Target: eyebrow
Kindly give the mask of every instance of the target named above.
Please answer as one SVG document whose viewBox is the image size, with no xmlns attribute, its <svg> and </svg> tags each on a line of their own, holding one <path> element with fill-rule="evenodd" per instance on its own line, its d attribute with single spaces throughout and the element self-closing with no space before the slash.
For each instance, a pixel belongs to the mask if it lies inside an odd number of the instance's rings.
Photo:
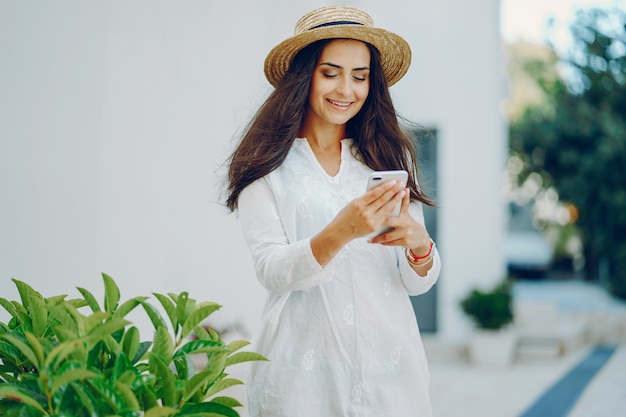
<svg viewBox="0 0 626 417">
<path fill-rule="evenodd" d="M 339 69 L 344 69 L 340 65 L 334 64 L 330 62 L 322 62 L 319 64 L 320 66 L 324 65 Z M 371 69 L 369 67 L 365 66 L 366 67 L 361 67 L 353 68 L 352 71 L 362 71 Z"/>
</svg>

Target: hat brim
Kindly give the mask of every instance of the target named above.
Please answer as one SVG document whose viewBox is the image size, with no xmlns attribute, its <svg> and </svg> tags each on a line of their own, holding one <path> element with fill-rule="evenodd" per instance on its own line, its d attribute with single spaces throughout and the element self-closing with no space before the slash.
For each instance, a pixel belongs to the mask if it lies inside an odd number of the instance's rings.
<svg viewBox="0 0 626 417">
<path fill-rule="evenodd" d="M 384 29 L 358 25 L 341 25 L 324 27 L 301 33 L 285 40 L 272 49 L 266 58 L 264 68 L 267 79 L 275 88 L 287 71 L 295 55 L 305 47 L 317 41 L 327 39 L 352 39 L 366 42 L 374 46 L 380 53 L 382 67 L 389 86 L 393 85 L 405 75 L 411 63 L 411 50 L 407 42 L 401 37 Z"/>
</svg>

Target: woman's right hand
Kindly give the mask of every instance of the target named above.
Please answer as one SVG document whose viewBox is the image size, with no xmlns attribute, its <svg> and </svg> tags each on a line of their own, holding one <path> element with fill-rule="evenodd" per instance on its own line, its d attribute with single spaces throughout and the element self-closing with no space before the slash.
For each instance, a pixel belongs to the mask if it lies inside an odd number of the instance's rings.
<svg viewBox="0 0 626 417">
<path fill-rule="evenodd" d="M 315 258 L 322 267 L 328 264 L 335 255 L 347 244 L 353 239 L 366 236 L 375 231 L 383 224 L 401 201 L 406 192 L 404 182 L 392 181 L 387 181 L 348 203 L 324 229 L 310 240 L 311 249 Z"/>
<path fill-rule="evenodd" d="M 401 202 L 406 192 L 406 186 L 403 182 L 393 181 L 385 182 L 362 195 L 362 196 L 353 200 L 341 210 L 333 221 L 339 228 L 345 232 L 345 236 L 350 240 L 368 235 L 375 231 L 384 224 L 387 219 Z"/>
</svg>

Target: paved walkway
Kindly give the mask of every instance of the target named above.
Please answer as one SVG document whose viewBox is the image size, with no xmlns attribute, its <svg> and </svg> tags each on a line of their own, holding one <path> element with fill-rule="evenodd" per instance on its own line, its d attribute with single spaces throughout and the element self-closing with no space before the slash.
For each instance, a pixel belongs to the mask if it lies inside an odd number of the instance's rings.
<svg viewBox="0 0 626 417">
<path fill-rule="evenodd" d="M 565 318 L 585 323 L 587 327 L 585 342 L 559 354 L 551 350 L 528 352 L 518 355 L 511 365 L 495 367 L 473 365 L 461 355 L 451 355 L 455 350 L 445 346 L 434 337 L 424 337 L 431 370 L 431 395 L 435 417 L 535 417 L 616 417 L 625 415 L 626 403 L 626 303 L 615 300 L 593 285 L 581 282 L 545 282 L 516 283 L 515 294 L 516 302 L 533 301 L 550 301 L 556 303 Z M 598 348 L 606 345 L 608 349 Z"/>
</svg>

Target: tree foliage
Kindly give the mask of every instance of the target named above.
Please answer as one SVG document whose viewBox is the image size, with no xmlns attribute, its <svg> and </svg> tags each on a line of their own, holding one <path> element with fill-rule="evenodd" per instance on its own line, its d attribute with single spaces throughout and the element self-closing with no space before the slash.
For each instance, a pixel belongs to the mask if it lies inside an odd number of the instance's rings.
<svg viewBox="0 0 626 417">
<path fill-rule="evenodd" d="M 583 235 L 585 247 L 586 272 L 589 279 L 597 279 L 601 263 L 609 266 L 609 288 L 617 297 L 626 298 L 626 189 L 626 12 L 617 9 L 609 10 L 593 9 L 579 12 L 571 28 L 573 45 L 569 52 L 560 57 L 559 65 L 566 70 L 565 77 L 558 79 L 549 76 L 545 64 L 535 63 L 529 68 L 544 90 L 554 111 L 549 113 L 537 108 L 529 108 L 521 118 L 510 125 L 511 151 L 525 160 L 526 168 L 520 177 L 520 181 L 533 172 L 542 174 L 545 185 L 556 187 L 562 201 L 570 202 L 579 209 L 578 225 Z"/>
</svg>

